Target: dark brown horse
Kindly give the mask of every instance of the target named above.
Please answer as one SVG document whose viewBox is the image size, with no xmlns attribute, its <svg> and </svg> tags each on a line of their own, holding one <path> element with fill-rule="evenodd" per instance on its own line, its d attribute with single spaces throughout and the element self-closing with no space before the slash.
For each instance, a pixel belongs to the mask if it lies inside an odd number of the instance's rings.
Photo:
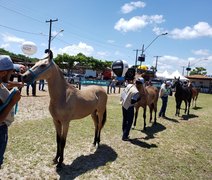
<svg viewBox="0 0 212 180">
<path fill-rule="evenodd" d="M 178 116 L 180 115 L 180 112 L 182 101 L 186 102 L 185 103 L 185 114 L 189 115 L 190 109 L 191 100 L 192 96 L 192 92 L 190 87 L 183 86 L 183 84 L 181 80 L 180 82 L 180 77 L 174 79 L 172 88 L 175 88 L 176 92 L 175 93 L 176 109 L 176 111 L 175 115 Z"/>
<path fill-rule="evenodd" d="M 100 86 L 88 86 L 81 90 L 79 90 L 71 85 L 65 80 L 62 72 L 57 65 L 53 62 L 53 55 L 51 51 L 47 50 L 49 56 L 45 59 L 38 61 L 33 67 L 23 74 L 23 81 L 26 83 L 30 83 L 35 80 L 44 79 L 48 82 L 48 86 L 50 98 L 49 110 L 53 118 L 53 120 L 56 130 L 56 134 L 57 150 L 55 158 L 53 159 L 54 163 L 57 163 L 57 167 L 61 167 L 64 157 L 64 149 L 66 142 L 67 135 L 70 121 L 77 119 L 81 119 L 89 115 L 92 117 L 95 127 L 94 140 L 93 144 L 98 147 L 100 142 L 100 134 L 103 127 L 106 121 L 106 114 L 107 94 L 104 89 Z"/>
<path fill-rule="evenodd" d="M 142 86 L 139 90 L 139 92 L 141 97 L 140 101 L 135 104 L 135 111 L 136 109 L 133 126 L 133 129 L 136 125 L 136 123 L 138 115 L 139 108 L 142 107 L 143 109 L 143 115 L 144 123 L 143 130 L 147 129 L 146 128 L 146 111 L 148 105 L 150 112 L 150 123 L 152 119 L 152 114 L 154 109 L 154 124 L 156 124 L 157 117 L 156 119 L 157 113 L 157 105 L 159 94 L 159 92 L 157 88 L 153 86 Z"/>
</svg>

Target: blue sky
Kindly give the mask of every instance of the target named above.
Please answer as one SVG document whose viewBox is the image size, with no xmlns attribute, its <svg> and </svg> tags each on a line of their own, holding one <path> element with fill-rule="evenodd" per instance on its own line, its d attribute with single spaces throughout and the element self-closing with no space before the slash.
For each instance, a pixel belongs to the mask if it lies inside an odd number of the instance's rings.
<svg viewBox="0 0 212 180">
<path fill-rule="evenodd" d="M 51 48 L 55 55 L 65 53 L 75 55 L 81 52 L 87 56 L 110 61 L 123 60 L 127 61 L 129 65 L 135 65 L 136 49 L 142 50 L 143 44 L 145 49 L 146 60 L 143 64 L 149 66 L 155 66 L 156 62 L 155 56 L 160 56 L 158 59 L 158 72 L 162 72 L 166 70 L 170 73 L 176 70 L 183 74 L 183 69 L 190 62 L 192 68 L 201 66 L 207 69 L 208 74 L 212 74 L 212 15 L 211 10 L 212 4 L 212 0 L 153 0 L 139 1 L 117 0 L 63 0 L 59 1 L 41 0 L 32 1 L 22 0 L 0 0 L 0 47 L 10 51 L 14 53 L 23 54 L 21 47 L 25 41 L 30 41 L 36 44 L 37 48 L 37 52 L 32 57 L 42 58 L 44 55 L 44 51 L 48 46 L 49 25 L 46 21 L 57 19 L 59 20 L 52 23 L 52 36 L 58 35 L 51 41 Z M 158 36 L 166 32 L 169 34 L 164 36 Z M 151 43 L 156 38 L 152 45 Z"/>
</svg>

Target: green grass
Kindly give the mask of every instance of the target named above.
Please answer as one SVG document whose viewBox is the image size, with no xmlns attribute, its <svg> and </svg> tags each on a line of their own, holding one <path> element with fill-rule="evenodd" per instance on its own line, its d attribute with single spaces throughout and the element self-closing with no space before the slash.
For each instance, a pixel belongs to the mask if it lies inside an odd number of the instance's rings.
<svg viewBox="0 0 212 180">
<path fill-rule="evenodd" d="M 57 172 L 51 162 L 56 152 L 55 129 L 51 119 L 36 120 L 19 123 L 14 123 L 9 129 L 9 141 L 5 157 L 4 169 L 0 171 L 0 177 L 16 179 L 22 178 L 31 179 L 72 179 L 76 178 L 81 179 L 177 179 L 208 179 L 212 179 L 212 143 L 211 139 L 212 135 L 212 111 L 211 107 L 212 95 L 200 94 L 197 103 L 198 108 L 194 109 L 191 108 L 189 120 L 185 120 L 181 117 L 175 117 L 175 104 L 174 97 L 169 97 L 167 112 L 169 120 L 161 119 L 157 120 L 158 124 L 154 127 L 147 119 L 147 132 L 141 131 L 143 127 L 142 109 L 140 109 L 136 130 L 131 130 L 130 134 L 131 142 L 123 142 L 121 139 L 122 133 L 121 129 L 122 121 L 121 107 L 119 104 L 119 96 L 109 95 L 107 110 L 108 114 L 107 121 L 101 135 L 101 148 L 96 151 L 90 146 L 93 141 L 94 129 L 92 119 L 88 117 L 82 120 L 77 120 L 70 123 L 69 132 L 65 149 L 64 162 L 66 165 L 62 171 Z M 161 100 L 159 100 L 158 107 L 158 112 L 161 105 Z M 183 110 L 181 110 L 181 115 L 183 114 Z"/>
</svg>

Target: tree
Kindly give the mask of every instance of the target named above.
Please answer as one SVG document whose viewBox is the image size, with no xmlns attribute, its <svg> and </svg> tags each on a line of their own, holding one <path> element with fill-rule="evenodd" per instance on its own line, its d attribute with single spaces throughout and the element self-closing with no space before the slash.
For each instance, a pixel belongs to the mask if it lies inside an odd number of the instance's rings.
<svg viewBox="0 0 212 180">
<path fill-rule="evenodd" d="M 202 67 L 195 67 L 195 69 L 193 69 L 190 73 L 190 75 L 206 75 L 207 73 L 206 69 Z"/>
</svg>

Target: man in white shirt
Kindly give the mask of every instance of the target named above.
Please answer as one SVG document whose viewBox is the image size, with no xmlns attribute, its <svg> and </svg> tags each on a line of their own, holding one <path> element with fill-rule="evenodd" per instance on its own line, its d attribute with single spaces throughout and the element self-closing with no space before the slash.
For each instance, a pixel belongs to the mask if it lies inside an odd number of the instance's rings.
<svg viewBox="0 0 212 180">
<path fill-rule="evenodd" d="M 121 96 L 122 106 L 122 113 L 123 117 L 122 128 L 123 133 L 122 138 L 123 141 L 125 141 L 129 140 L 129 135 L 131 127 L 133 122 L 134 116 L 134 104 L 138 101 L 140 100 L 140 95 L 138 89 L 142 86 L 144 85 L 144 80 L 143 78 L 139 78 L 135 81 L 135 85 L 133 84 L 128 84 L 126 88 L 123 91 Z"/>
</svg>

